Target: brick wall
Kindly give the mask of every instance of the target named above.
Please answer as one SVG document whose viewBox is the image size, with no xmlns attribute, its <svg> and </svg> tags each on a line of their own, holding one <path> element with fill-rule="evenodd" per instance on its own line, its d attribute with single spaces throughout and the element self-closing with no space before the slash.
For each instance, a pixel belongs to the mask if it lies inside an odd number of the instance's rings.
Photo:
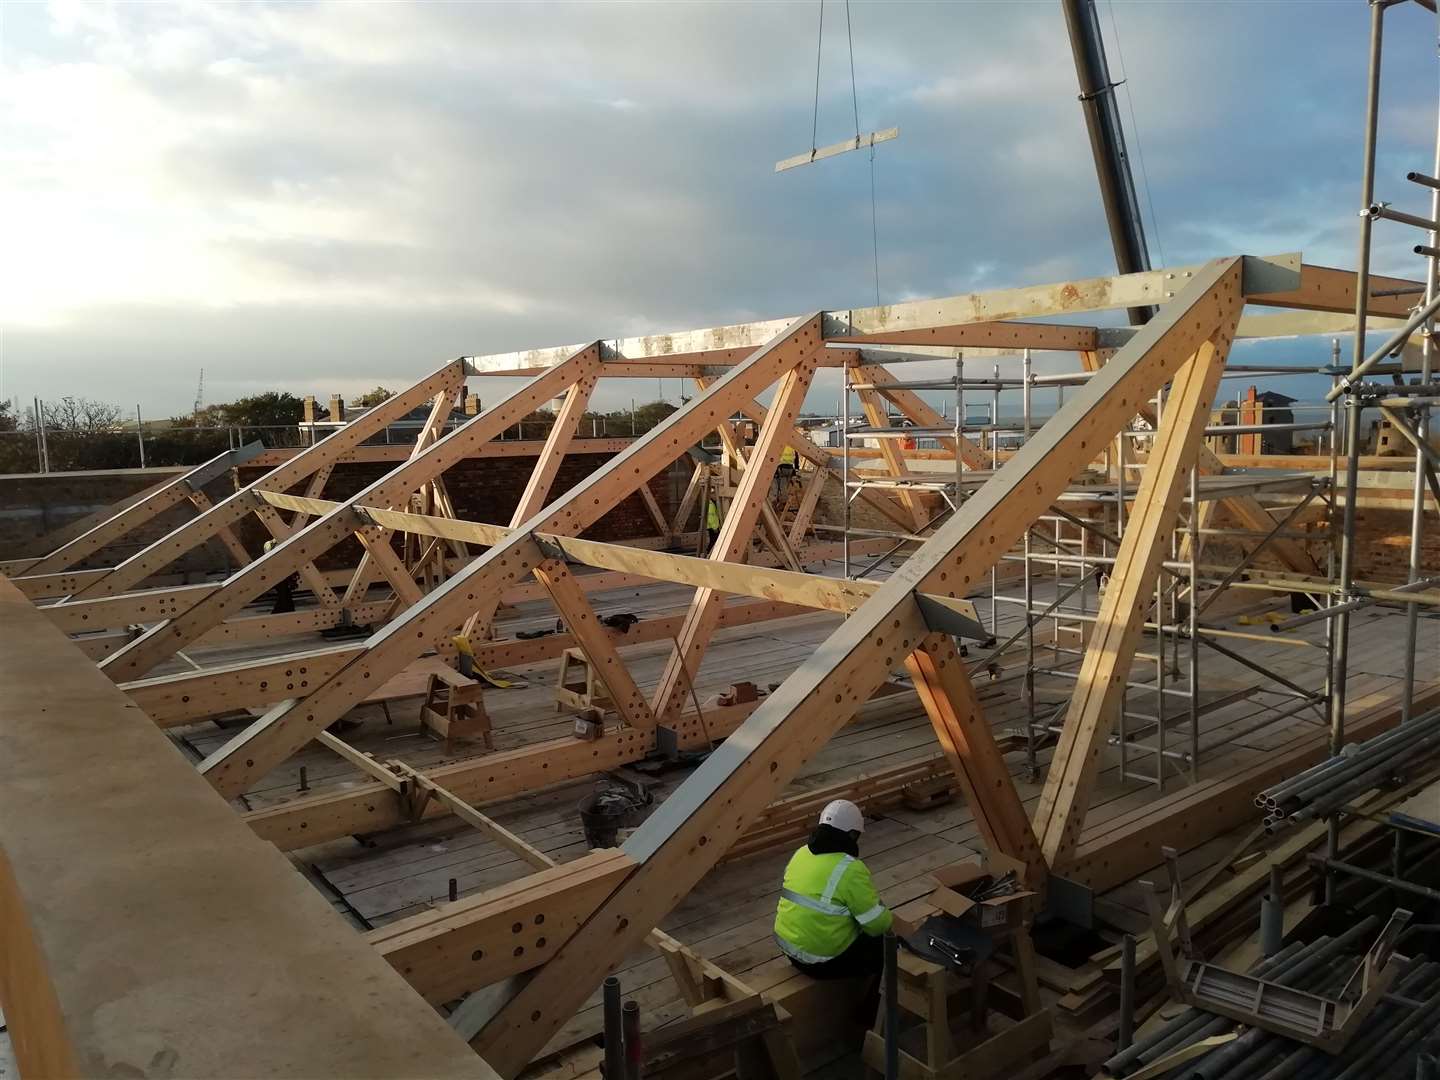
<svg viewBox="0 0 1440 1080">
<path fill-rule="evenodd" d="M 445 482 L 459 518 L 495 524 L 508 524 L 536 464 L 536 457 L 473 458 L 460 462 L 445 474 Z M 638 492 L 629 496 L 584 534 L 588 539 L 619 540 L 656 536 L 658 531 Z M 392 470 L 383 463 L 359 463 L 338 465 L 323 491 L 326 499 L 348 499 Z M 614 454 L 571 454 L 562 463 L 551 488 L 551 499 L 573 486 L 610 461 Z M 666 518 L 673 514 L 689 476 L 689 467 L 683 462 L 651 479 L 649 486 Z M 354 566 L 359 557 L 361 547 L 353 538 L 318 561 L 323 568 Z M 249 549 L 258 550 L 268 535 L 253 517 L 245 523 L 241 538 Z M 241 469 L 241 483 L 249 483 L 265 474 L 263 469 Z M 293 490 L 303 491 L 304 483 Z"/>
<path fill-rule="evenodd" d="M 1356 518 L 1355 578 L 1398 584 L 1408 579 L 1410 511 L 1408 506 L 1393 509 L 1361 505 Z M 1319 510 L 1305 514 L 1289 531 L 1312 534 L 1316 539 L 1300 541 L 1324 573 L 1329 546 L 1327 527 Z M 1440 522 L 1436 518 L 1433 502 L 1428 502 L 1422 549 L 1422 565 L 1432 573 L 1440 569 Z M 1227 565 L 1240 560 L 1242 548 L 1233 541 L 1222 538 L 1206 540 L 1204 562 L 1211 565 Z M 1255 559 L 1255 565 L 1263 569 L 1282 570 L 1281 564 L 1268 552 Z M 1222 508 L 1214 516 L 1212 524 L 1220 529 L 1239 526 Z"/>
<path fill-rule="evenodd" d="M 34 545 L 39 537 L 185 470 L 125 470 L 0 476 L 0 559 L 39 554 Z M 445 480 L 460 517 L 498 524 L 507 524 L 537 462 L 535 457 L 498 457 L 466 460 L 450 470 Z M 196 516 L 188 502 L 161 514 L 109 548 L 78 564 L 79 569 L 113 565 Z M 658 531 L 638 492 L 607 514 L 586 535 L 594 539 L 615 540 L 655 536 Z M 325 488 L 324 497 L 339 500 L 354 495 L 394 467 L 379 462 L 338 465 Z M 224 546 L 214 539 L 186 556 L 175 569 L 195 576 L 228 571 L 233 567 Z M 689 476 L 689 464 L 682 462 L 652 479 L 649 487 L 666 516 L 674 513 Z M 557 494 L 579 482 L 614 456 L 610 454 L 575 454 L 563 462 L 550 492 Z M 258 553 L 269 535 L 252 515 L 236 531 L 249 551 Z M 354 565 L 360 549 L 353 539 L 321 560 L 324 567 Z M 207 486 L 206 493 L 217 503 L 236 489 L 236 479 L 225 474 Z M 241 468 L 237 483 L 248 484 L 268 470 Z"/>
<path fill-rule="evenodd" d="M 0 476 L 0 559 L 34 555 L 34 541 L 42 535 L 179 472 L 132 470 Z M 534 457 L 470 459 L 450 470 L 446 481 L 460 517 L 506 524 L 533 469 Z M 1399 583 L 1407 577 L 1409 510 L 1403 506 L 1392 509 L 1363 507 L 1358 517 L 1357 578 Z M 195 515 L 187 503 L 164 513 L 107 550 L 79 564 L 81 569 L 115 564 Z M 585 535 L 596 539 L 613 540 L 653 536 L 656 531 L 641 498 L 632 494 Z M 327 498 L 347 498 L 386 473 L 385 464 L 354 464 L 338 466 L 324 492 Z M 652 480 L 649 486 L 666 517 L 673 515 L 690 475 L 691 464 L 684 459 Z M 182 559 L 178 569 L 193 576 L 228 571 L 231 563 L 222 544 L 213 540 Z M 562 492 L 602 466 L 612 454 L 579 454 L 567 458 L 551 491 Z M 842 517 L 838 482 L 828 482 L 815 516 L 818 522 L 838 523 Z M 1440 526 L 1432 511 L 1427 520 L 1423 565 L 1440 570 Z M 852 522 L 861 528 L 895 528 L 889 521 L 862 502 L 852 503 Z M 239 530 L 249 550 L 257 553 L 268 536 L 252 516 Z M 359 547 L 352 541 L 321 561 L 326 566 L 354 565 Z M 1225 557 L 1238 558 L 1238 550 L 1216 539 L 1207 543 L 1207 562 L 1223 564 Z M 217 503 L 235 488 L 231 476 L 221 476 L 205 490 Z M 241 483 L 249 483 L 265 470 L 241 469 Z M 1323 560 L 1325 545 L 1311 544 L 1312 553 Z M 1273 561 L 1262 558 L 1258 564 L 1275 568 Z M 1221 513 L 1216 524 L 1230 524 Z M 1314 521 L 1300 527 L 1321 528 Z"/>
<path fill-rule="evenodd" d="M 41 474 L 0 475 L 0 559 L 39 555 L 37 541 L 45 534 L 95 512 L 166 479 L 182 475 L 185 469 L 129 469 Z M 160 538 L 196 514 L 188 500 L 159 515 L 100 553 L 76 564 L 77 570 L 113 565 Z M 229 564 L 225 548 L 217 541 L 212 541 L 181 559 L 176 570 L 193 574 L 204 574 L 225 569 Z M 205 489 L 211 499 L 218 501 L 234 490 L 231 479 L 222 475 Z"/>
</svg>

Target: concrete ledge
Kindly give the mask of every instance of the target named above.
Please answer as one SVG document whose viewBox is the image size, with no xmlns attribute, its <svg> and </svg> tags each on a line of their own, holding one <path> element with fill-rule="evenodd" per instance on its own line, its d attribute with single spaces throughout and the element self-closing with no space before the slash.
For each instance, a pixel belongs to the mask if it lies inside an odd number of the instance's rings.
<svg viewBox="0 0 1440 1080">
<path fill-rule="evenodd" d="M 9 583 L 0 577 L 0 996 L 23 1077 L 463 1077 L 493 1080 L 495 1074 L 272 846 L 258 839 L 151 722 Z"/>
</svg>

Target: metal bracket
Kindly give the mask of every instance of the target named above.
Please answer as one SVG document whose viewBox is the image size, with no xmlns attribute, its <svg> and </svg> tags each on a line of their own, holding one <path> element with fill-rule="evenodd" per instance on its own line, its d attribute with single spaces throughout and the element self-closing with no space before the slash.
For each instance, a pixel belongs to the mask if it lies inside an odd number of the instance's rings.
<svg viewBox="0 0 1440 1080">
<path fill-rule="evenodd" d="M 973 603 L 967 600 L 915 593 L 915 601 L 922 618 L 930 630 L 979 641 L 991 640 L 994 636 L 979 621 Z"/>
<path fill-rule="evenodd" d="M 1093 929 L 1095 924 L 1094 913 L 1094 892 L 1082 883 L 1051 874 L 1046 880 L 1045 905 L 1040 917 L 1058 919 L 1083 929 Z"/>
<path fill-rule="evenodd" d="M 656 726 L 656 748 L 659 754 L 667 759 L 672 760 L 678 756 L 680 749 L 678 733 L 675 729 L 663 726 Z"/>
</svg>

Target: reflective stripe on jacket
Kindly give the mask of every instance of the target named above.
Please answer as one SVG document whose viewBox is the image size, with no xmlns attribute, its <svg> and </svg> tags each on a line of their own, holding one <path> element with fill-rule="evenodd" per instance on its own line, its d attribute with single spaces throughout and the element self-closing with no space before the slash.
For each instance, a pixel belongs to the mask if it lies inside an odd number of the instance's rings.
<svg viewBox="0 0 1440 1080">
<path fill-rule="evenodd" d="M 892 913 L 880 902 L 867 867 L 858 859 L 844 853 L 813 854 L 806 845 L 795 852 L 786 868 L 774 925 L 775 939 L 784 952 L 803 963 L 819 963 L 842 954 L 862 932 L 871 935 L 883 934 L 891 927 Z"/>
</svg>

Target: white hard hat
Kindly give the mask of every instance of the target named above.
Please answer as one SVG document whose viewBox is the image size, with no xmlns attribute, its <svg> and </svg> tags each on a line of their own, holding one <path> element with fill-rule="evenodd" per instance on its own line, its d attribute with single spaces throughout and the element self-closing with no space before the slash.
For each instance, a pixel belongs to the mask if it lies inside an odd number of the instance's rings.
<svg viewBox="0 0 1440 1080">
<path fill-rule="evenodd" d="M 820 816 L 820 824 L 831 826 L 845 832 L 864 832 L 864 818 L 858 806 L 853 802 L 846 800 L 834 800 L 826 806 Z"/>
</svg>

